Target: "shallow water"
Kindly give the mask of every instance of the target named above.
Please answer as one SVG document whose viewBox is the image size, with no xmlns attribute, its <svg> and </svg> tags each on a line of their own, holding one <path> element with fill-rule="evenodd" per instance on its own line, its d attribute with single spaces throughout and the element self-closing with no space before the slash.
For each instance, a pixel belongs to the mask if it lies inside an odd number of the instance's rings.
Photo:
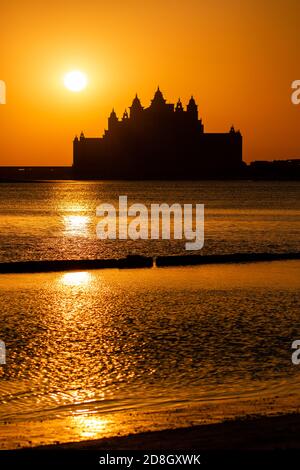
<svg viewBox="0 0 300 470">
<path fill-rule="evenodd" d="M 237 264 L 180 268 L 164 268 L 14 275 L 0 275 L 0 303 L 1 337 L 7 345 L 7 365 L 0 368 L 0 435 L 4 447 L 105 436 L 147 429 L 215 420 L 255 410 L 266 413 L 295 410 L 299 402 L 300 368 L 291 364 L 291 342 L 299 338 L 300 328 L 299 305 L 300 261 Z"/>
</svg>

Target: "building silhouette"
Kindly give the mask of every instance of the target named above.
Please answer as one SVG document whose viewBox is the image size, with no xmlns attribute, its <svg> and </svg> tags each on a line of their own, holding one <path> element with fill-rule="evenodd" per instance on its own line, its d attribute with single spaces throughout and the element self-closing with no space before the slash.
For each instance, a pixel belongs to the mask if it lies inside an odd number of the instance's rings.
<svg viewBox="0 0 300 470">
<path fill-rule="evenodd" d="M 73 170 L 76 178 L 110 179 L 195 179 L 221 177 L 237 177 L 241 175 L 245 166 L 242 157 L 242 137 L 240 132 L 235 130 L 233 125 L 228 133 L 206 133 L 201 119 L 198 118 L 198 107 L 193 97 L 191 97 L 185 110 L 180 98 L 176 105 L 167 103 L 162 93 L 158 88 L 148 108 L 144 108 L 136 94 L 128 113 L 126 109 L 120 120 L 113 109 L 108 119 L 108 127 L 102 138 L 86 138 L 82 132 L 79 138 L 75 137 L 73 144 Z"/>
</svg>

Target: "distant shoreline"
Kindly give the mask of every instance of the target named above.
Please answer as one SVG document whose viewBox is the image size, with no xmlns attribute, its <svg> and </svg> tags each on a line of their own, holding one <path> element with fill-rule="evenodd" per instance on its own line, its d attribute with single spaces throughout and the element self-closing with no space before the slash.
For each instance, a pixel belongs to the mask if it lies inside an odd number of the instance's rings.
<svg viewBox="0 0 300 470">
<path fill-rule="evenodd" d="M 300 181 L 300 158 L 294 158 L 293 159 L 266 161 L 253 161 L 246 165 L 239 171 L 223 171 L 217 166 L 209 171 L 185 173 L 185 178 L 182 173 L 166 172 L 157 173 L 153 176 L 142 171 L 138 176 L 135 172 L 130 173 L 118 172 L 113 171 L 107 174 L 103 173 L 103 176 L 92 166 L 81 172 L 73 166 L 0 166 L 0 183 L 33 182 L 64 181 L 160 181 L 241 181 L 249 180 L 258 181 Z"/>
<path fill-rule="evenodd" d="M 152 182 L 192 182 L 211 182 L 215 181 L 220 182 L 229 182 L 233 181 L 242 182 L 246 181 L 261 182 L 300 182 L 300 176 L 296 174 L 292 177 L 278 177 L 280 176 L 272 177 L 268 177 L 252 176 L 220 178 L 215 177 L 207 178 L 181 179 L 139 179 L 139 180 L 132 178 L 133 179 L 113 178 L 109 179 L 91 178 L 77 178 L 71 177 L 67 178 L 65 177 L 61 178 L 57 177 L 52 178 L 22 179 L 18 179 L 0 178 L 0 184 L 14 184 L 18 183 L 22 184 L 27 183 L 46 183 L 61 183 L 76 182 L 80 183 L 87 182 L 94 182 L 115 181 L 124 182 L 128 181 L 133 182 L 147 181 Z"/>
</svg>

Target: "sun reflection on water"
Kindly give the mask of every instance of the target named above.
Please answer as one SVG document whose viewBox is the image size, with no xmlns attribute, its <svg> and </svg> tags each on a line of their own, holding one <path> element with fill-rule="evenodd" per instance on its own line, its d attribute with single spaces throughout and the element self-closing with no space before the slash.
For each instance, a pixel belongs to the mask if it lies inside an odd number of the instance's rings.
<svg viewBox="0 0 300 470">
<path fill-rule="evenodd" d="M 88 234 L 88 228 L 90 221 L 90 217 L 82 215 L 67 215 L 69 216 L 64 216 L 63 219 L 65 230 L 64 229 L 65 234 L 73 236 L 87 236 Z"/>
<path fill-rule="evenodd" d="M 104 433 L 108 431 L 108 429 L 110 422 L 109 420 L 98 416 L 84 416 L 81 415 L 77 416 L 72 416 L 72 423 L 78 432 L 79 436 L 83 438 L 94 438 L 101 437 Z"/>
<path fill-rule="evenodd" d="M 92 276 L 90 272 L 67 272 L 69 273 L 64 273 L 60 278 L 60 283 L 65 286 L 79 286 L 88 285 L 91 281 Z"/>
</svg>

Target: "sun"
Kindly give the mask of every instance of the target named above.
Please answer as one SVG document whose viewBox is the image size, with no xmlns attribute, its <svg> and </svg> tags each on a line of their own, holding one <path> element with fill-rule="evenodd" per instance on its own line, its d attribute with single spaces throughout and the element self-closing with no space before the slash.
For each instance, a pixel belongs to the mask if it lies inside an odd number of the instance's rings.
<svg viewBox="0 0 300 470">
<path fill-rule="evenodd" d="M 73 92 L 79 92 L 86 88 L 88 80 L 87 81 L 87 76 L 82 72 L 78 70 L 74 70 L 67 73 L 64 77 L 64 84 L 67 89 Z"/>
</svg>

